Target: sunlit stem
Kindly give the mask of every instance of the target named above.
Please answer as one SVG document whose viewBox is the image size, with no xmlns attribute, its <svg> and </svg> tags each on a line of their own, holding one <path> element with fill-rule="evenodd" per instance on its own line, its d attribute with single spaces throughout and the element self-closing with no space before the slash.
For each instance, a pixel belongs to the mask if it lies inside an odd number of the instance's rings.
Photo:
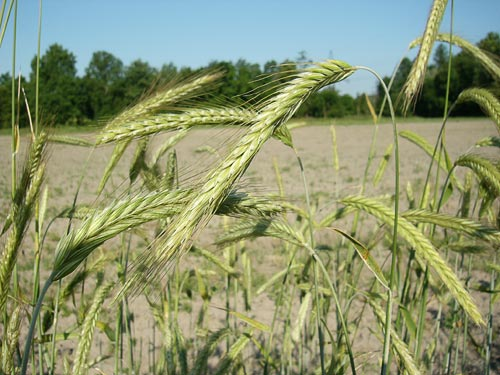
<svg viewBox="0 0 500 375">
<path fill-rule="evenodd" d="M 365 70 L 373 74 L 379 81 L 385 92 L 390 111 L 393 128 L 393 134 L 395 150 L 395 161 L 394 216 L 394 220 L 392 244 L 392 250 L 390 276 L 389 288 L 387 295 L 386 318 L 384 332 L 384 343 L 381 373 L 383 375 L 387 374 L 390 366 L 390 362 L 389 358 L 390 352 L 390 338 L 392 317 L 393 301 L 393 291 L 395 287 L 397 274 L 396 270 L 397 260 L 397 243 L 398 231 L 399 209 L 399 201 L 400 185 L 399 181 L 400 169 L 399 151 L 398 134 L 398 130 L 395 119 L 395 114 L 391 98 L 387 87 L 380 75 L 370 68 L 366 67 L 356 67 L 356 69 Z"/>
</svg>

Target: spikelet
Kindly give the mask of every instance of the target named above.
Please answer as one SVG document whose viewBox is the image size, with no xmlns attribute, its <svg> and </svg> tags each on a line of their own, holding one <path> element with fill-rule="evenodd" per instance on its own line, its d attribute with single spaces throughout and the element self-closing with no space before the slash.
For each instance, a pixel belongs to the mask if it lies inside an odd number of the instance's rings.
<svg viewBox="0 0 500 375">
<path fill-rule="evenodd" d="M 380 181 L 384 173 L 391 156 L 393 151 L 393 143 L 390 143 L 386 149 L 375 174 L 373 178 L 373 185 L 376 186 Z"/>
<path fill-rule="evenodd" d="M 139 118 L 146 116 L 158 110 L 167 105 L 173 104 L 190 97 L 198 92 L 221 77 L 222 73 L 214 72 L 195 77 L 174 86 L 160 91 L 148 98 L 141 101 L 129 109 L 126 110 L 117 116 L 106 125 L 105 130 L 109 130 L 115 127 L 124 125 Z"/>
<path fill-rule="evenodd" d="M 102 178 L 100 182 L 97 190 L 97 194 L 100 194 L 103 190 L 113 171 L 121 158 L 125 152 L 131 141 L 131 138 L 124 141 L 117 143 L 114 148 L 112 155 L 106 167 Z"/>
<path fill-rule="evenodd" d="M 500 232 L 495 228 L 485 226 L 479 223 L 464 217 L 458 217 L 445 214 L 432 212 L 422 209 L 414 210 L 407 211 L 402 214 L 402 217 L 412 222 L 419 223 L 431 223 L 441 227 L 451 229 L 478 238 L 488 241 L 494 244 L 500 244 Z"/>
<path fill-rule="evenodd" d="M 497 128 L 498 133 L 500 134 L 500 101 L 489 91 L 485 89 L 479 88 L 473 88 L 471 89 L 467 89 L 460 93 L 459 97 L 457 99 L 457 104 L 462 103 L 468 101 L 472 101 L 479 105 L 484 112 L 488 115 L 491 120 L 493 120 Z"/>
<path fill-rule="evenodd" d="M 173 113 L 157 114 L 146 117 L 142 117 L 119 127 L 115 127 L 105 130 L 100 136 L 97 142 L 99 144 L 104 144 L 137 138 L 162 132 L 186 129 L 196 126 L 221 125 L 225 124 L 232 125 L 249 124 L 255 116 L 254 112 L 250 110 L 235 108 L 196 108 L 180 113 Z"/>
<path fill-rule="evenodd" d="M 4 311 L 7 299 L 11 277 L 17 257 L 19 248 L 30 220 L 31 220 L 35 203 L 39 195 L 45 174 L 45 165 L 44 160 L 47 141 L 47 137 L 45 133 L 40 133 L 32 144 L 30 150 L 28 158 L 24 166 L 20 182 L 17 187 L 11 207 L 8 215 L 7 222 L 3 229 L 4 233 L 10 228 L 0 259 L 0 313 Z"/>
<path fill-rule="evenodd" d="M 246 220 L 233 226 L 216 240 L 216 244 L 220 246 L 226 246 L 232 243 L 247 239 L 251 239 L 261 237 L 270 237 L 277 238 L 297 246 L 305 246 L 305 241 L 301 233 L 295 230 L 285 221 L 265 219 L 261 219 L 259 220 Z"/>
<path fill-rule="evenodd" d="M 194 366 L 190 373 L 192 375 L 201 375 L 206 373 L 208 362 L 210 356 L 217 348 L 220 342 L 229 335 L 232 331 L 226 327 L 212 333 L 208 338 L 204 347 L 198 352 Z"/>
<path fill-rule="evenodd" d="M 469 153 L 461 156 L 455 161 L 455 165 L 470 168 L 482 183 L 484 188 L 491 192 L 496 197 L 500 196 L 500 168 L 489 160 L 481 156 Z"/>
<path fill-rule="evenodd" d="M 262 107 L 248 131 L 233 148 L 225 159 L 207 174 L 198 190 L 194 193 L 186 207 L 174 220 L 170 228 L 152 250 L 144 254 L 135 265 L 135 269 L 123 291 L 135 288 L 135 293 L 144 288 L 146 280 L 157 279 L 166 273 L 169 265 L 174 258 L 181 256 L 187 251 L 196 232 L 208 222 L 234 185 L 246 170 L 255 156 L 269 138 L 273 136 L 276 129 L 288 120 L 302 103 L 314 92 L 327 85 L 343 80 L 353 73 L 354 69 L 344 62 L 330 60 L 312 67 L 300 73 L 267 102 Z"/>
<path fill-rule="evenodd" d="M 442 34 L 436 34 L 436 40 L 448 43 L 450 42 L 468 52 L 478 59 L 478 60 L 492 76 L 496 80 L 500 80 L 500 68 L 499 64 L 489 57 L 487 53 L 486 53 L 478 47 L 474 45 L 462 38 L 456 35 L 452 35 L 451 39 L 449 34 L 444 33 Z M 412 48 L 422 43 L 422 38 L 418 38 L 410 43 L 409 48 Z"/>
<path fill-rule="evenodd" d="M 95 145 L 95 143 L 83 138 L 79 137 L 75 137 L 64 135 L 53 134 L 49 136 L 48 141 L 52 143 L 56 143 L 60 144 L 76 146 L 87 147 L 91 147 Z"/>
<path fill-rule="evenodd" d="M 439 156 L 435 151 L 433 146 L 424 138 L 418 134 L 414 132 L 408 130 L 404 130 L 397 133 L 402 137 L 413 143 L 420 148 L 431 158 L 433 158 L 433 162 L 437 164 L 445 173 L 449 173 L 450 171 L 446 158 L 439 157 Z M 460 190 L 464 190 L 461 184 L 453 173 L 450 174 L 450 179 L 453 185 L 457 187 Z"/>
<path fill-rule="evenodd" d="M 495 147 L 500 148 L 500 137 L 488 136 L 484 138 L 483 138 L 475 143 L 475 147 Z"/>
<path fill-rule="evenodd" d="M 172 190 L 142 194 L 116 201 L 101 210 L 86 210 L 87 214 L 79 227 L 72 230 L 60 239 L 57 245 L 52 275 L 54 281 L 63 278 L 75 270 L 95 249 L 106 241 L 123 232 L 151 221 L 164 219 L 180 212 L 192 194 L 192 190 Z M 241 192 L 231 192 L 218 208 L 217 214 L 236 216 L 251 215 L 268 216 L 282 211 L 281 206 L 266 198 L 253 197 Z"/>
<path fill-rule="evenodd" d="M 407 374 L 415 375 L 422 374 L 418 367 L 406 344 L 392 328 L 391 330 L 391 344 L 392 350 L 397 357 L 400 364 L 400 367 L 404 369 Z M 383 326 L 386 319 L 386 315 L 382 308 L 378 305 L 376 300 L 372 297 L 368 297 L 368 301 L 373 310 L 378 321 L 379 325 Z"/>
<path fill-rule="evenodd" d="M 88 371 L 88 367 L 87 363 L 93 338 L 94 332 L 98 317 L 102 308 L 104 301 L 114 285 L 114 283 L 109 283 L 100 286 L 96 291 L 93 302 L 87 313 L 85 314 L 85 318 L 82 325 L 77 349 L 76 351 L 72 374 L 75 375 L 85 375 Z"/>
<path fill-rule="evenodd" d="M 236 269 L 232 267 L 226 262 L 217 257 L 216 255 L 209 251 L 200 247 L 193 247 L 191 250 L 205 258 L 208 262 L 216 266 L 226 274 L 232 277 L 239 277 L 240 273 Z"/>
<path fill-rule="evenodd" d="M 398 223 L 398 234 L 411 246 L 415 249 L 416 253 L 432 267 L 441 279 L 443 283 L 474 322 L 484 324 L 480 311 L 456 275 L 445 261 L 436 250 L 428 238 L 424 236 L 420 230 L 403 217 L 400 217 Z M 394 225 L 394 213 L 392 210 L 373 199 L 367 198 L 360 196 L 349 196 L 340 200 L 341 203 L 358 208 L 367 212 L 391 227 Z"/>
<path fill-rule="evenodd" d="M 423 84 L 428 63 L 432 50 L 447 4 L 448 0 L 434 0 L 427 22 L 425 30 L 423 35 L 420 49 L 403 88 L 404 97 L 404 110 L 406 111 L 410 106 L 419 92 Z"/>
<path fill-rule="evenodd" d="M 245 332 L 238 338 L 225 354 L 220 363 L 217 369 L 214 373 L 216 375 L 221 375 L 228 374 L 230 369 L 234 366 L 237 359 L 240 354 L 250 341 L 252 337 L 251 331 L 250 333 Z"/>
<path fill-rule="evenodd" d="M 126 110 L 111 120 L 105 127 L 102 135 L 98 137 L 97 144 L 105 143 L 101 139 L 106 137 L 106 133 L 113 133 L 113 129 L 121 127 L 125 127 L 132 122 L 136 122 L 140 118 L 151 116 L 154 113 L 166 106 L 171 105 L 197 94 L 201 90 L 221 77 L 220 73 L 216 72 L 202 75 L 185 81 L 172 87 L 169 86 L 165 89 L 158 92 L 152 96 L 141 101 L 131 108 Z M 119 142 L 116 146 L 99 185 L 97 192 L 101 193 L 112 172 L 128 147 L 132 138 L 126 136 L 124 142 Z"/>
<path fill-rule="evenodd" d="M 22 311 L 22 305 L 17 305 L 12 313 L 9 317 L 9 322 L 2 341 L 1 354 L 2 363 L 1 361 L 2 374 L 14 374 L 18 372 L 15 369 L 15 365 L 14 361 L 17 347 L 18 349 L 19 342 L 19 338 L 21 331 L 21 324 L 23 316 Z"/>
<path fill-rule="evenodd" d="M 304 327 L 306 322 L 306 318 L 309 312 L 310 307 L 312 298 L 311 292 L 309 290 L 304 297 L 300 306 L 297 319 L 293 327 L 291 334 L 292 339 L 295 343 L 299 343 L 301 338 L 301 333 Z"/>
</svg>

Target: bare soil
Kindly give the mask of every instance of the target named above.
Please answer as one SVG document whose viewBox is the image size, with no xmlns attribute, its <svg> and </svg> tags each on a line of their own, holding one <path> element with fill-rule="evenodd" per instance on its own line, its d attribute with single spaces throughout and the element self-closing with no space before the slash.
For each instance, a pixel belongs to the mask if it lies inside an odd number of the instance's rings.
<svg viewBox="0 0 500 375">
<path fill-rule="evenodd" d="M 335 126 L 340 169 L 336 171 L 333 166 L 332 134 L 329 126 L 313 126 L 294 129 L 292 133 L 294 143 L 304 164 L 305 173 L 316 210 L 316 216 L 319 220 L 336 208 L 335 197 L 359 193 L 374 129 L 373 125 L 350 125 L 346 126 Z M 50 146 L 50 156 L 46 181 L 49 193 L 47 218 L 51 218 L 63 209 L 70 207 L 78 190 L 78 203 L 99 204 L 124 194 L 128 185 L 128 170 L 133 152 L 133 147 L 119 163 L 104 195 L 96 198 L 96 189 L 112 151 L 112 147 L 101 147 L 92 151 L 87 148 L 55 144 Z M 241 188 L 256 194 L 279 194 L 275 170 L 276 165 L 282 177 L 286 197 L 296 204 L 304 206 L 304 193 L 299 166 L 294 151 L 272 138 L 257 156 L 241 181 Z M 239 132 L 235 130 L 206 129 L 194 131 L 176 147 L 181 174 L 181 183 L 193 183 L 224 154 L 224 150 L 237 140 Z M 452 161 L 460 155 L 472 151 L 475 142 L 487 136 L 498 136 L 494 124 L 488 120 L 463 120 L 448 122 L 446 130 L 446 145 Z M 404 139 L 400 139 L 401 168 L 400 179 L 403 190 L 410 182 L 417 193 L 424 181 L 430 159 L 421 149 Z M 134 316 L 133 328 L 142 348 L 142 370 L 146 373 L 147 364 L 151 359 L 151 352 L 148 346 L 152 333 L 152 320 L 148 305 L 143 297 L 134 299 L 131 306 Z M 253 271 L 264 280 L 282 267 L 282 255 L 274 250 L 274 241 L 261 241 L 248 245 L 259 266 Z M 10 187 L 10 137 L 1 136 L 0 141 L 0 212 L 6 212 Z M 356 353 L 365 353 L 367 362 L 372 362 L 379 358 L 381 345 L 376 337 L 370 333 L 370 328 L 375 328 L 374 322 L 364 322 L 358 338 L 354 340 Z M 271 324 L 275 302 L 264 293 L 253 300 L 251 315 L 263 323 Z M 376 146 L 376 157 L 368 175 L 373 176 L 387 146 L 393 142 L 393 128 L 384 124 L 379 127 Z M 369 182 L 366 194 L 372 196 L 392 193 L 394 188 L 394 162 L 391 158 L 381 183 L 375 187 Z M 413 130 L 434 146 L 441 124 L 437 123 L 416 123 L 400 125 L 400 130 Z M 67 229 L 67 220 L 55 220 L 51 227 L 45 252 L 49 253 L 53 250 L 58 237 Z M 221 223 L 215 220 L 201 235 L 197 241 L 222 256 L 219 249 L 211 245 Z M 208 310 L 214 330 L 223 324 L 226 313 L 218 308 L 223 306 L 223 301 L 212 300 Z M 97 335 L 92 355 L 96 358 L 108 350 L 107 338 Z M 182 323 L 186 336 L 193 335 L 193 314 L 186 315 L 192 317 Z M 95 366 L 107 374 L 112 373 L 112 358 Z M 68 353 L 75 348 L 72 342 L 62 343 L 59 349 L 62 353 Z M 22 256 L 29 258 L 31 253 L 29 238 Z M 219 153 L 214 154 L 200 148 L 208 144 Z M 500 349 L 497 345 L 495 356 L 500 359 Z M 193 304 L 193 309 L 200 309 L 201 302 Z M 158 137 L 154 143 L 159 145 L 164 138 Z M 46 273 L 51 263 L 45 263 Z M 27 139 L 22 139 L 22 145 L 26 144 Z M 2 222 L 5 214 L 0 214 Z M 23 158 L 21 151 L 19 159 Z"/>
</svg>

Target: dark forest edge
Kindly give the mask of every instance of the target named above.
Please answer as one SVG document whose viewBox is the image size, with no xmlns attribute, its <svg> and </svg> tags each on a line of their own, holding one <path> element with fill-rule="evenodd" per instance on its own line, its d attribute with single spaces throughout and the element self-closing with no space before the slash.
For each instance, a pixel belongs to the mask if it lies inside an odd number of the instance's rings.
<svg viewBox="0 0 500 375">
<path fill-rule="evenodd" d="M 94 53 L 82 77 L 77 76 L 76 56 L 59 44 L 52 44 L 40 58 L 40 106 L 42 118 L 46 124 L 80 127 L 85 126 L 94 127 L 120 112 L 149 92 L 170 82 L 191 76 L 205 69 L 216 69 L 225 73 L 212 92 L 214 98 L 225 98 L 243 103 L 251 98 L 258 99 L 254 91 L 263 86 L 272 87 L 287 81 L 295 70 L 309 64 L 306 55 L 302 52 L 297 62 L 287 61 L 280 63 L 273 60 L 266 62 L 263 66 L 241 59 L 236 62 L 224 61 L 213 61 L 207 67 L 196 69 L 185 67 L 178 68 L 172 63 L 165 64 L 158 70 L 142 60 L 136 60 L 126 67 L 119 58 L 106 51 L 98 51 Z M 341 94 L 332 86 L 314 94 L 299 110 L 295 117 L 334 119 L 340 124 L 362 123 L 364 118 L 369 123 L 369 114 L 364 93 L 354 97 L 347 94 Z M 441 117 L 447 82 L 448 58 L 448 46 L 440 43 L 435 50 L 433 63 L 428 69 L 422 91 L 411 115 L 417 118 Z M 453 55 L 449 102 L 453 103 L 464 89 L 471 87 L 487 88 L 496 95 L 500 95 L 500 82 L 494 80 L 473 57 L 464 50 Z M 28 127 L 29 123 L 25 102 L 34 103 L 34 90 L 36 58 L 32 59 L 30 77 L 20 77 L 21 89 L 16 105 L 20 114 L 20 127 Z M 11 128 L 11 74 L 5 73 L 0 76 L 0 129 Z M 491 32 L 476 45 L 496 60 L 500 61 L 500 33 Z M 398 96 L 412 65 L 412 60 L 404 58 L 396 75 L 391 90 L 391 96 L 395 103 L 399 103 Z M 470 117 L 482 115 L 481 109 L 474 103 L 464 103 L 454 109 L 452 116 Z M 371 102 L 379 105 L 383 98 L 383 90 L 379 83 L 374 94 L 370 95 Z M 398 106 L 396 115 L 402 115 L 402 109 Z M 387 84 L 391 78 L 384 76 L 384 80 Z"/>
</svg>

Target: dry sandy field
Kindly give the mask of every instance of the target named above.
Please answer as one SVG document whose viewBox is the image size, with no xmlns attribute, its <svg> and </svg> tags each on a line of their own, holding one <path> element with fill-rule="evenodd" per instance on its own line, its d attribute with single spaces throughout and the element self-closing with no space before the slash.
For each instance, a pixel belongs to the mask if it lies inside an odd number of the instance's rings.
<svg viewBox="0 0 500 375">
<path fill-rule="evenodd" d="M 335 127 L 339 169 L 334 169 L 334 156 L 330 126 L 316 126 L 298 127 L 292 130 L 293 140 L 303 163 L 309 191 L 318 220 L 336 208 L 336 197 L 359 193 L 374 129 L 373 125 L 339 125 Z M 70 207 L 78 190 L 77 204 L 99 205 L 108 202 L 125 194 L 128 186 L 129 165 L 134 151 L 132 147 L 116 167 L 105 193 L 98 197 L 96 190 L 112 151 L 112 147 L 89 148 L 51 143 L 49 150 L 48 171 L 45 184 L 48 188 L 47 222 L 65 208 Z M 258 195 L 279 194 L 276 172 L 276 166 L 280 172 L 286 199 L 303 208 L 305 195 L 298 163 L 294 151 L 272 138 L 257 156 L 240 182 L 240 189 Z M 193 131 L 176 146 L 180 184 L 194 184 L 224 153 L 238 137 L 239 131 L 234 129 L 198 129 Z M 447 125 L 445 136 L 447 148 L 452 160 L 474 148 L 474 143 L 485 137 L 498 135 L 491 120 L 451 120 Z M 419 147 L 404 139 L 400 139 L 402 203 L 404 209 L 404 190 L 409 182 L 417 193 L 423 185 L 430 159 Z M 142 372 L 146 373 L 147 364 L 151 359 L 150 339 L 152 332 L 151 316 L 143 298 L 139 297 L 131 301 L 131 309 L 134 314 L 133 328 L 138 339 L 136 355 L 142 356 Z M 280 252 L 274 251 L 272 241 L 258 241 L 247 244 L 256 260 L 253 264 L 254 272 L 263 282 L 283 266 Z M 0 222 L 4 221 L 10 189 L 10 136 L 0 136 Z M 359 330 L 359 339 L 354 340 L 356 353 L 371 353 L 363 360 L 375 362 L 375 368 L 381 353 L 372 350 L 380 350 L 380 344 L 367 326 L 366 332 Z M 249 315 L 266 324 L 271 324 L 275 303 L 264 293 L 255 297 Z M 373 175 L 388 145 L 393 142 L 393 130 L 391 124 L 381 124 L 378 129 L 375 158 L 368 175 Z M 366 195 L 373 196 L 394 193 L 394 159 L 391 158 L 380 184 L 375 187 L 368 182 Z M 412 130 L 434 145 L 441 123 L 422 122 L 399 124 L 400 130 Z M 212 244 L 222 221 L 214 220 L 200 235 L 197 242 L 222 257 L 221 250 Z M 59 219 L 54 221 L 48 234 L 44 251 L 51 253 L 59 236 L 67 229 L 67 220 Z M 207 310 L 214 328 L 224 323 L 225 312 L 219 309 L 219 302 L 215 298 Z M 106 351 L 106 338 L 101 334 L 96 336 L 92 356 L 104 355 Z M 186 336 L 193 335 L 193 313 L 182 324 Z M 96 365 L 106 374 L 113 372 L 109 360 Z M 31 241 L 28 236 L 21 257 L 30 258 Z M 69 353 L 73 348 L 71 343 L 61 343 L 59 349 L 63 353 Z M 45 262 L 43 276 L 49 272 L 50 263 Z M 162 136 L 154 139 L 154 144 L 162 144 Z M 495 354 L 498 361 L 500 355 L 498 345 Z M 80 137 L 93 139 L 87 132 Z M 26 144 L 28 138 L 22 138 L 22 145 Z M 190 263 L 189 253 L 184 261 Z M 193 309 L 199 308 L 199 303 L 194 305 Z M 368 326 L 374 323 L 364 322 Z"/>
</svg>

